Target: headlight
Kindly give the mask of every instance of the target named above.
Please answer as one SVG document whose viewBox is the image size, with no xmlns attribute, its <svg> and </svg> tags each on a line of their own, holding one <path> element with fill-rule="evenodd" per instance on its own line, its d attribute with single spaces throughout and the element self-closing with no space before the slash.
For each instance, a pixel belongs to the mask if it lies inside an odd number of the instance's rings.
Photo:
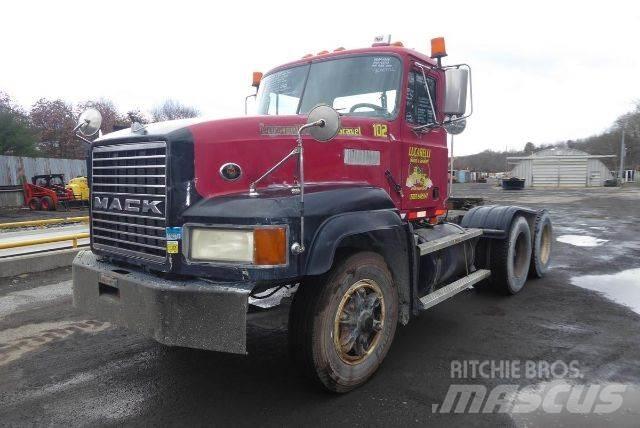
<svg viewBox="0 0 640 428">
<path fill-rule="evenodd" d="M 245 229 L 224 229 L 197 227 L 191 227 L 189 234 L 189 259 L 194 261 L 221 262 L 229 262 L 259 265 L 286 265 L 287 245 L 286 227 L 268 227 L 244 230 Z"/>
</svg>

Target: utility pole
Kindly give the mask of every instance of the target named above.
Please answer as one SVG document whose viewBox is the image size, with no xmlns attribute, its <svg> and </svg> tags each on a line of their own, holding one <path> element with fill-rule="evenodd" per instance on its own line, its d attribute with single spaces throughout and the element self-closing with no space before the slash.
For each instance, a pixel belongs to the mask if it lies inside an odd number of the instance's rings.
<svg viewBox="0 0 640 428">
<path fill-rule="evenodd" d="M 623 182 L 624 167 L 625 145 L 625 129 L 623 124 L 622 131 L 622 132 L 620 144 L 620 158 L 619 175 L 618 177 L 620 181 L 621 186 Z"/>
</svg>

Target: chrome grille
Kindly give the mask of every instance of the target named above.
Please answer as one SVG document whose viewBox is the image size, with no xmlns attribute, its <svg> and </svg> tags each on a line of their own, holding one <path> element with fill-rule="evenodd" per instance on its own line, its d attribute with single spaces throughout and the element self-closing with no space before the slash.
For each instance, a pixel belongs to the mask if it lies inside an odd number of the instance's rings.
<svg viewBox="0 0 640 428">
<path fill-rule="evenodd" d="M 146 142 L 144 143 L 128 143 L 94 147 L 92 154 L 91 206 L 92 240 L 94 248 L 113 253 L 163 263 L 167 258 L 166 247 L 166 142 Z"/>
</svg>

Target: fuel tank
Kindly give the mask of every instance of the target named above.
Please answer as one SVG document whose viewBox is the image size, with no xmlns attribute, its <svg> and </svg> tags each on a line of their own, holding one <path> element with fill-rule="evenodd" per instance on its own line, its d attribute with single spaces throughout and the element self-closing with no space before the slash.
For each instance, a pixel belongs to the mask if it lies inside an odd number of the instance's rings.
<svg viewBox="0 0 640 428">
<path fill-rule="evenodd" d="M 472 271 L 476 245 L 479 238 L 475 238 L 430 254 L 421 257 L 419 265 L 419 277 L 418 290 L 421 297 L 461 277 L 465 276 Z M 443 223 L 429 227 L 414 229 L 418 244 L 432 241 L 453 234 L 458 234 L 466 230 L 459 225 L 451 223 Z"/>
</svg>

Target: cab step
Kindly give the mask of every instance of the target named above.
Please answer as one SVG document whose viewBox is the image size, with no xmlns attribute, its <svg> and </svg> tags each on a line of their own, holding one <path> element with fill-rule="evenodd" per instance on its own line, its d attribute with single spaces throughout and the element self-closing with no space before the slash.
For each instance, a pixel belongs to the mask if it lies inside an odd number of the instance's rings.
<svg viewBox="0 0 640 428">
<path fill-rule="evenodd" d="M 423 309 L 427 309 L 434 306 L 466 289 L 470 286 L 475 284 L 489 277 L 491 273 L 490 270 L 480 269 L 470 274 L 421 298 L 420 301 L 423 305 Z"/>
<path fill-rule="evenodd" d="M 420 256 L 426 255 L 460 243 L 482 235 L 484 231 L 481 229 L 466 229 L 463 233 L 447 235 L 447 236 L 417 245 L 420 251 Z"/>
</svg>

